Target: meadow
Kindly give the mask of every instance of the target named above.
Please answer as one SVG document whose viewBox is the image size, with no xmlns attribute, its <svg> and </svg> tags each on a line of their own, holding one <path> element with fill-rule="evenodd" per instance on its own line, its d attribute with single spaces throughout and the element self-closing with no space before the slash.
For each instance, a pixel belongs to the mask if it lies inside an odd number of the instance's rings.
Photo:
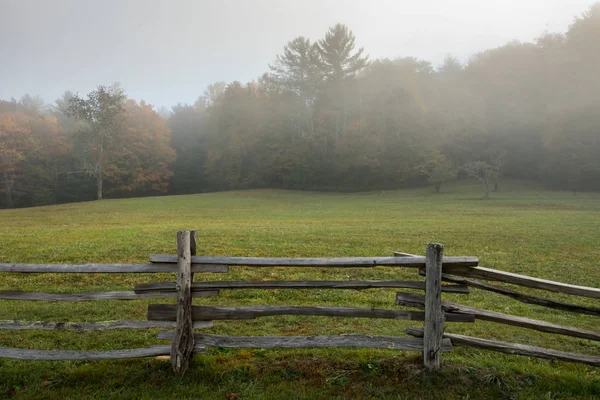
<svg viewBox="0 0 600 400">
<path fill-rule="evenodd" d="M 436 195 L 431 188 L 350 194 L 260 190 L 92 202 L 13 210 L 0 210 L 0 262 L 31 263 L 146 262 L 151 253 L 175 254 L 177 229 L 197 229 L 199 255 L 319 257 L 324 256 L 390 256 L 394 250 L 423 255 L 428 242 L 444 243 L 446 255 L 478 256 L 482 266 L 575 284 L 600 287 L 600 193 L 551 192 L 522 181 L 506 183 L 486 201 L 480 185 L 462 182 L 442 188 L 442 193 Z M 0 398 L 29 399 L 187 398 L 222 399 L 235 392 L 239 399 L 329 399 L 333 398 L 446 399 L 509 398 L 554 399 L 600 398 L 600 369 L 584 365 L 550 361 L 458 347 L 443 356 L 443 371 L 434 375 L 422 371 L 419 353 L 364 349 L 240 350 L 210 349 L 206 355 L 196 356 L 190 370 L 184 377 L 173 375 L 169 361 L 153 358 L 124 361 L 77 362 L 29 362 L 0 359 Z M 403 335 L 407 326 L 422 326 L 422 322 L 314 317 L 269 317 L 248 321 L 218 321 L 207 333 L 238 335 L 299 335 L 348 334 Z M 394 309 L 394 290 L 374 289 L 366 290 L 254 290 L 222 291 L 219 297 L 194 300 L 196 304 L 233 305 L 330 305 Z M 102 321 L 124 319 L 145 319 L 147 304 L 172 300 L 63 303 L 0 301 L 0 320 L 57 321 Z M 22 331 L 0 330 L 0 346 L 45 349 L 76 349 L 105 350 L 141 347 L 166 343 L 156 339 L 157 329 L 90 332 Z M 174 281 L 173 274 L 5 274 L 0 274 L 0 289 L 63 293 L 85 291 L 130 290 L 138 283 Z M 230 274 L 196 274 L 196 280 L 327 279 L 416 279 L 416 270 L 389 268 L 361 269 L 262 269 L 232 268 Z M 446 331 L 450 332 L 600 356 L 600 343 L 485 322 L 471 324 L 447 323 Z M 599 331 L 598 318 L 527 305 L 497 294 L 472 289 L 470 295 L 444 294 L 445 299 L 497 311 Z M 597 305 L 597 301 L 527 289 L 528 293 L 576 304 Z"/>
</svg>

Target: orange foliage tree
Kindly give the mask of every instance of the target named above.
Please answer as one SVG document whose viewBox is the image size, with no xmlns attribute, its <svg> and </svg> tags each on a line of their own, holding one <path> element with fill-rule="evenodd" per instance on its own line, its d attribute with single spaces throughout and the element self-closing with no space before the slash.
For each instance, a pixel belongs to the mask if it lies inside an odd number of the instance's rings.
<svg viewBox="0 0 600 400">
<path fill-rule="evenodd" d="M 138 104 L 135 100 L 128 100 L 125 106 L 125 113 L 124 130 L 117 140 L 119 145 L 114 146 L 104 170 L 106 180 L 109 187 L 109 192 L 136 192 L 140 193 L 157 192 L 166 192 L 168 187 L 168 181 L 172 174 L 169 166 L 175 159 L 175 152 L 171 146 L 171 131 L 151 105 L 142 101 Z"/>
<path fill-rule="evenodd" d="M 35 142 L 31 134 L 30 121 L 29 117 L 20 113 L 14 112 L 2 112 L 0 116 L 0 179 L 2 184 L 1 189 L 6 194 L 6 203 L 9 208 L 14 207 L 14 187 L 18 177 L 22 170 L 24 160 L 25 161 L 27 152 L 34 146 Z"/>
</svg>

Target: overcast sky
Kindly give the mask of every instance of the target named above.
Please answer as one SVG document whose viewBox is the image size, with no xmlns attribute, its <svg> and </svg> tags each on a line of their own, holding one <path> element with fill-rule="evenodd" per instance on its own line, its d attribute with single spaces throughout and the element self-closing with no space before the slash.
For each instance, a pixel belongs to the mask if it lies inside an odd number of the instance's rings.
<svg viewBox="0 0 600 400">
<path fill-rule="evenodd" d="M 575 17 L 587 10 L 595 0 L 283 0 L 0 0 L 0 99 L 18 98 L 25 93 L 41 95 L 49 104 L 67 89 L 85 94 L 99 84 L 121 83 L 131 98 L 143 99 L 157 106 L 170 106 L 180 102 L 194 102 L 208 84 L 217 81 L 250 81 L 268 70 L 268 65 L 288 41 L 300 35 L 316 40 L 323 36 L 328 27 L 338 22 L 347 24 L 356 35 L 357 42 L 372 58 L 385 57 L 413 56 L 439 64 L 448 53 L 465 60 L 481 50 L 500 46 L 511 40 L 531 41 L 544 32 L 565 32 Z"/>
</svg>

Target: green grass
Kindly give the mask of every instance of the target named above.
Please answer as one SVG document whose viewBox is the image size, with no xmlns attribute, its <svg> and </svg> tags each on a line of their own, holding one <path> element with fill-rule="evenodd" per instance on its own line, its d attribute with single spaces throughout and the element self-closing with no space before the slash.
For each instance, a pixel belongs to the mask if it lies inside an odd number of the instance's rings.
<svg viewBox="0 0 600 400">
<path fill-rule="evenodd" d="M 443 242 L 447 255 L 474 255 L 480 258 L 481 265 L 575 284 L 600 287 L 600 194 L 578 194 L 543 191 L 515 181 L 484 201 L 479 185 L 461 184 L 445 187 L 438 196 L 430 188 L 354 194 L 329 194 L 266 190 L 105 201 L 26 209 L 0 211 L 0 262 L 62 263 L 99 262 L 146 262 L 149 253 L 175 253 L 177 229 L 198 229 L 198 254 L 244 256 L 390 256 L 394 250 L 423 254 L 428 241 Z M 420 354 L 382 350 L 238 350 L 211 349 L 207 355 L 195 357 L 191 370 L 183 377 L 174 376 L 168 362 L 155 359 L 106 362 L 25 362 L 0 359 L 0 398 L 84 398 L 191 398 L 224 399 L 228 393 L 238 393 L 240 399 L 353 398 L 529 398 L 533 399 L 600 398 L 600 369 L 583 365 L 549 361 L 457 347 L 443 356 L 444 371 L 431 375 L 422 371 Z M 208 333 L 239 335 L 293 335 L 350 334 L 403 335 L 406 327 L 422 324 L 404 321 L 310 317 L 271 317 L 248 321 L 217 321 Z M 375 289 L 362 291 L 338 290 L 272 290 L 222 291 L 218 298 L 196 299 L 196 303 L 222 305 L 329 305 L 394 308 L 394 290 Z M 105 350 L 166 344 L 156 339 L 157 330 L 123 330 L 102 332 L 0 331 L 0 346 L 45 349 L 78 349 Z M 60 303 L 0 301 L 0 319 L 63 321 L 99 321 L 121 319 L 144 319 L 148 301 L 119 301 Z M 0 290 L 62 292 L 116 290 L 130 290 L 136 283 L 174 280 L 173 275 L 0 274 Z M 416 270 L 390 268 L 337 270 L 276 268 L 264 269 L 233 268 L 231 274 L 197 274 L 197 279 L 416 279 Z M 448 323 L 446 331 L 600 356 L 600 343 L 484 322 L 472 324 Z M 598 331 L 598 318 L 550 310 L 473 289 L 470 295 L 443 295 L 446 299 L 494 310 Z M 594 305 L 594 300 L 527 290 L 531 293 L 578 304 Z"/>
</svg>

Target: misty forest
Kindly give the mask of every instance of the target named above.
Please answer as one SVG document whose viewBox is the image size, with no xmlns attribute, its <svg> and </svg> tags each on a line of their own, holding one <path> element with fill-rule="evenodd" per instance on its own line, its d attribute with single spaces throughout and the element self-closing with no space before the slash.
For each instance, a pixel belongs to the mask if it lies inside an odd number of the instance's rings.
<svg viewBox="0 0 600 400">
<path fill-rule="evenodd" d="M 0 102 L 0 208 L 35 206 L 107 198 L 194 193 L 252 188 L 277 188 L 326 191 L 365 191 L 431 185 L 432 191 L 443 192 L 445 182 L 466 178 L 480 180 L 483 198 L 502 188 L 502 179 L 519 179 L 538 182 L 549 188 L 575 191 L 600 191 L 600 2 L 574 20 L 566 34 L 543 33 L 534 43 L 514 42 L 476 54 L 464 63 L 449 55 L 441 66 L 411 57 L 370 59 L 367 50 L 357 46 L 350 26 L 339 24 L 331 27 L 321 38 L 293 37 L 272 60 L 262 76 L 251 82 L 217 82 L 206 88 L 195 103 L 157 109 L 141 100 L 131 99 L 120 85 L 104 82 L 89 94 L 68 92 L 50 105 L 33 93 Z"/>
</svg>

